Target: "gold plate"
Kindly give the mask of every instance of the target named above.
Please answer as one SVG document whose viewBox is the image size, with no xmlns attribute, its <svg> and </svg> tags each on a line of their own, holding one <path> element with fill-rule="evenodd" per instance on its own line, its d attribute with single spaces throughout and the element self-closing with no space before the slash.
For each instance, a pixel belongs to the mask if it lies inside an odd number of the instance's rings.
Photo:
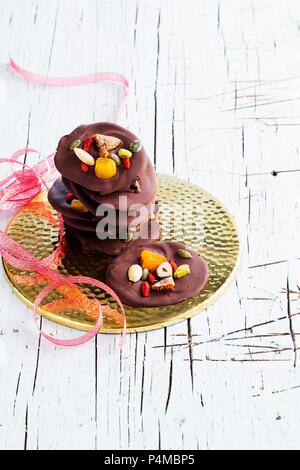
<svg viewBox="0 0 300 470">
<path fill-rule="evenodd" d="M 200 253 L 208 263 L 210 272 L 209 280 L 204 290 L 197 296 L 175 305 L 156 308 L 141 308 L 125 307 L 128 328 L 127 332 L 141 332 L 168 326 L 193 316 L 206 308 L 224 293 L 234 277 L 239 262 L 240 248 L 238 233 L 232 217 L 222 204 L 211 195 L 197 186 L 174 177 L 158 174 L 158 198 L 160 202 L 160 219 L 163 239 L 171 239 L 184 242 Z M 58 239 L 58 228 L 49 219 L 49 215 L 55 218 L 55 214 L 47 203 L 46 194 L 43 193 L 31 203 L 20 210 L 11 221 L 7 231 L 9 235 L 39 258 L 43 258 L 51 254 Z M 58 269 L 63 275 L 83 275 L 105 281 L 105 270 L 109 260 L 100 254 L 82 252 L 78 249 L 67 248 L 65 257 Z M 4 266 L 7 277 L 17 295 L 28 305 L 32 306 L 34 300 L 44 285 L 28 281 L 28 273 L 17 269 L 4 262 Z M 95 320 L 85 312 L 70 309 L 58 312 L 51 312 L 41 307 L 38 313 L 57 323 L 80 330 L 90 330 Z M 115 304 L 109 296 L 98 289 L 85 286 L 85 291 L 88 290 L 103 303 L 115 308 Z M 105 319 L 101 333 L 120 333 L 120 326 L 110 319 Z M 49 295 L 54 299 L 57 292 Z M 183 211 L 183 207 L 188 209 Z"/>
</svg>

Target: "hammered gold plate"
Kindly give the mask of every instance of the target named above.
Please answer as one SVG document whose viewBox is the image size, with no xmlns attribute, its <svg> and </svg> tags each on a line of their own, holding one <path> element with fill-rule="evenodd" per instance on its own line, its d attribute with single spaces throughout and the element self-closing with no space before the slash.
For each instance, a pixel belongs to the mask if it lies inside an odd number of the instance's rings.
<svg viewBox="0 0 300 470">
<path fill-rule="evenodd" d="M 162 239 L 170 239 L 184 242 L 202 255 L 209 265 L 210 277 L 205 289 L 197 296 L 175 305 L 157 308 L 134 308 L 125 306 L 128 332 L 141 332 L 168 326 L 193 316 L 206 308 L 226 291 L 236 272 L 240 254 L 240 247 L 237 229 L 230 213 L 210 194 L 196 186 L 174 177 L 158 174 L 158 198 L 160 202 L 160 219 L 162 230 Z M 37 216 L 49 211 L 46 194 L 42 193 L 34 202 L 21 209 L 10 223 L 6 233 L 39 258 L 43 258 L 51 254 L 58 240 L 58 228 L 47 217 Z M 83 275 L 105 281 L 105 270 L 109 260 L 100 254 L 82 252 L 78 249 L 68 247 L 64 258 L 58 269 L 63 275 Z M 31 307 L 37 295 L 45 285 L 28 281 L 28 272 L 21 271 L 4 262 L 4 268 L 8 279 L 17 295 Z M 42 307 L 38 313 L 57 323 L 77 329 L 90 330 L 95 320 L 85 312 L 74 309 L 52 313 Z M 109 296 L 99 289 L 86 286 L 84 290 L 88 290 L 103 303 L 115 308 L 115 304 Z M 101 333 L 120 333 L 120 326 L 113 320 L 105 319 Z M 55 290 L 49 297 L 53 299 L 58 298 Z M 55 211 L 50 213 L 56 218 Z"/>
</svg>

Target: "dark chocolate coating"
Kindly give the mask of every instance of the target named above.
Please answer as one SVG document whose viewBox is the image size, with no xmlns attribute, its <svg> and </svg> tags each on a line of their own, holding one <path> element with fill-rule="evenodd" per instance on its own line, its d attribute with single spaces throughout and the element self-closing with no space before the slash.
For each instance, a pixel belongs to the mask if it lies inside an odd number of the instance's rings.
<svg viewBox="0 0 300 470">
<path fill-rule="evenodd" d="M 122 240 L 110 240 L 112 239 L 100 240 L 95 233 L 89 233 L 79 230 L 74 229 L 66 224 L 66 229 L 70 237 L 78 242 L 83 250 L 88 251 L 96 251 L 109 256 L 117 256 L 129 249 L 140 245 L 141 243 L 146 244 L 151 243 L 160 239 L 160 228 L 156 220 L 151 220 L 142 226 L 141 231 L 137 233 L 137 237 L 140 237 L 144 229 L 147 229 L 147 233 L 149 233 L 149 238 L 145 240 L 138 238 L 127 243 Z"/>
<path fill-rule="evenodd" d="M 75 140 L 81 140 L 82 142 L 91 135 L 98 133 L 119 138 L 122 142 L 122 147 L 128 148 L 132 141 L 137 140 L 136 136 L 127 130 L 115 124 L 105 122 L 103 123 L 97 123 L 89 125 L 81 125 L 68 135 L 61 138 L 58 145 L 55 157 L 55 165 L 63 177 L 91 191 L 95 191 L 104 195 L 119 191 L 121 192 L 128 191 L 132 182 L 146 173 L 149 160 L 144 148 L 143 148 L 131 158 L 131 165 L 130 169 L 126 169 L 122 166 L 118 168 L 117 173 L 114 177 L 104 180 L 97 178 L 93 166 L 89 169 L 88 173 L 83 173 L 81 169 L 81 163 L 74 153 L 69 147 Z M 96 158 L 98 157 L 98 150 L 94 144 L 89 152 Z"/>
<path fill-rule="evenodd" d="M 137 204 L 146 204 L 154 198 L 157 189 L 157 185 L 155 172 L 151 162 L 149 161 L 145 173 L 137 177 L 132 183 L 137 180 L 140 185 L 140 192 L 136 192 L 131 186 L 127 191 L 121 192 L 117 191 L 103 196 L 100 192 L 91 191 L 63 177 L 63 181 L 69 192 L 70 192 L 84 204 L 91 212 L 96 213 L 96 210 L 99 204 L 113 206 L 117 209 L 119 209 L 119 196 L 122 195 L 127 197 L 128 205 Z"/>
<path fill-rule="evenodd" d="M 205 260 L 197 253 L 181 243 L 168 241 L 146 244 L 141 243 L 130 248 L 112 261 L 108 267 L 106 275 L 106 282 L 117 294 L 123 303 L 135 307 L 155 307 L 171 305 L 195 296 L 202 291 L 208 279 L 209 273 L 208 266 Z M 128 278 L 128 270 L 132 264 L 140 264 L 140 254 L 144 247 L 165 256 L 169 261 L 173 259 L 177 265 L 189 264 L 191 270 L 190 274 L 183 278 L 175 280 L 176 287 L 173 291 L 163 292 L 155 292 L 151 291 L 150 297 L 143 297 L 140 290 L 142 281 L 134 283 L 130 282 Z M 192 259 L 183 259 L 177 255 L 177 249 L 187 249 L 192 255 Z"/>
<path fill-rule="evenodd" d="M 102 217 L 97 217 L 92 213 L 82 213 L 75 210 L 71 207 L 70 203 L 66 201 L 66 196 L 68 189 L 60 177 L 54 183 L 48 194 L 48 200 L 53 207 L 62 214 L 67 224 L 75 228 L 90 231 L 95 231 L 96 225 Z M 126 218 L 126 212 L 123 212 L 123 218 L 120 211 L 116 211 L 116 217 L 112 214 L 112 223 L 116 222 L 117 227 L 121 226 L 123 227 L 128 225 L 134 221 L 134 219 L 140 214 L 130 215 Z M 157 212 L 157 207 L 155 204 L 155 199 L 153 199 L 145 205 L 147 210 L 141 219 L 142 223 L 147 221 L 151 216 Z M 88 209 L 90 208 L 80 199 Z"/>
</svg>

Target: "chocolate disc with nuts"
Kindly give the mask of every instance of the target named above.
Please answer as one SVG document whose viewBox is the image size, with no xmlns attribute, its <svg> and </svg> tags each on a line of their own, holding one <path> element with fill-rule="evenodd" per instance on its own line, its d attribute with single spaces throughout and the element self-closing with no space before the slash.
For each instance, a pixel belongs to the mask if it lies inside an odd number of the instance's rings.
<svg viewBox="0 0 300 470">
<path fill-rule="evenodd" d="M 97 191 L 103 195 L 110 194 L 114 192 L 127 191 L 132 181 L 145 173 L 150 160 L 143 147 L 136 155 L 129 151 L 129 147 L 132 142 L 137 140 L 136 136 L 125 128 L 109 122 L 102 122 L 89 125 L 82 125 L 60 139 L 55 156 L 55 165 L 64 178 L 82 187 L 86 188 L 90 191 Z M 97 141 L 90 146 L 88 153 L 95 159 L 97 167 L 85 173 L 81 170 L 80 161 L 73 152 L 77 148 L 79 141 L 82 143 L 91 136 Z M 124 153 L 132 155 L 130 159 L 131 161 L 130 168 L 124 168 L 123 165 L 112 171 L 113 161 L 110 157 L 105 162 L 105 169 L 97 160 L 99 157 L 99 147 L 105 144 L 108 151 L 121 157 Z"/>
<path fill-rule="evenodd" d="M 135 307 L 156 307 L 176 304 L 199 294 L 203 289 L 208 280 L 209 274 L 208 266 L 205 260 L 197 253 L 182 243 L 168 241 L 153 243 L 135 245 L 119 256 L 109 264 L 106 275 L 106 282 L 117 294 L 125 305 L 129 305 Z M 143 280 L 133 283 L 128 279 L 128 271 L 130 267 L 136 264 L 147 270 L 149 265 L 152 275 L 150 279 L 155 278 L 155 283 L 148 282 L 151 290 L 150 296 L 143 296 L 141 287 Z M 179 279 L 174 276 L 175 270 L 171 276 L 160 279 L 158 275 L 159 271 L 159 264 L 171 261 L 177 270 L 181 265 L 185 265 L 184 271 L 185 275 Z M 187 250 L 191 255 L 191 259 L 184 259 L 177 254 L 178 250 Z M 189 269 L 185 268 L 188 264 Z"/>
</svg>

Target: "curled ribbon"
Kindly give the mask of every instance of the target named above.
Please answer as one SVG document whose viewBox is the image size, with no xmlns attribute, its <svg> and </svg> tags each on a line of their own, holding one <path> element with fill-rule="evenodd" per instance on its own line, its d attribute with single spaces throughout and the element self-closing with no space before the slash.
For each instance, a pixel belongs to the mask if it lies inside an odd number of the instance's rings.
<svg viewBox="0 0 300 470">
<path fill-rule="evenodd" d="M 125 76 L 121 74 L 113 72 L 99 72 L 78 77 L 49 77 L 33 73 L 24 69 L 15 63 L 15 61 L 10 57 L 9 64 L 12 70 L 24 79 L 38 84 L 50 86 L 75 86 L 94 83 L 100 81 L 105 81 L 121 85 L 124 89 L 125 95 L 119 107 L 117 118 L 118 122 L 121 113 L 128 103 L 129 95 L 129 83 Z"/>
<path fill-rule="evenodd" d="M 89 277 L 81 276 L 64 277 L 53 269 L 58 265 L 64 254 L 65 243 L 64 238 L 64 226 L 61 214 L 57 212 L 59 224 L 59 241 L 58 246 L 51 255 L 44 259 L 40 260 L 34 256 L 2 231 L 0 231 L 0 254 L 6 262 L 19 269 L 36 272 L 50 283 L 38 295 L 33 306 L 33 319 L 42 337 L 54 344 L 60 346 L 74 346 L 83 344 L 92 339 L 101 329 L 103 322 L 103 308 L 98 300 L 98 317 L 96 323 L 90 331 L 74 339 L 67 340 L 57 339 L 40 330 L 37 323 L 37 313 L 39 306 L 48 294 L 59 287 L 68 285 L 87 284 L 100 288 L 110 294 L 119 306 L 123 317 L 123 329 L 120 346 L 122 346 L 126 332 L 126 318 L 124 308 L 117 294 L 108 286 L 100 281 Z M 30 153 L 38 153 L 35 149 L 19 149 L 9 158 L 0 158 L 0 163 L 7 163 L 21 165 L 22 169 L 14 172 L 9 176 L 0 182 L 0 211 L 15 211 L 26 205 L 44 189 L 48 189 L 47 182 L 56 171 L 54 164 L 54 153 L 33 167 L 27 165 L 18 160 L 22 155 Z M 128 102 L 129 85 L 126 78 L 118 73 L 108 72 L 97 73 L 79 77 L 59 78 L 42 76 L 25 70 L 18 65 L 10 58 L 10 67 L 22 78 L 39 84 L 53 86 L 68 86 L 79 85 L 101 81 L 107 81 L 122 85 L 125 90 L 125 96 L 119 108 L 119 114 Z"/>
</svg>

